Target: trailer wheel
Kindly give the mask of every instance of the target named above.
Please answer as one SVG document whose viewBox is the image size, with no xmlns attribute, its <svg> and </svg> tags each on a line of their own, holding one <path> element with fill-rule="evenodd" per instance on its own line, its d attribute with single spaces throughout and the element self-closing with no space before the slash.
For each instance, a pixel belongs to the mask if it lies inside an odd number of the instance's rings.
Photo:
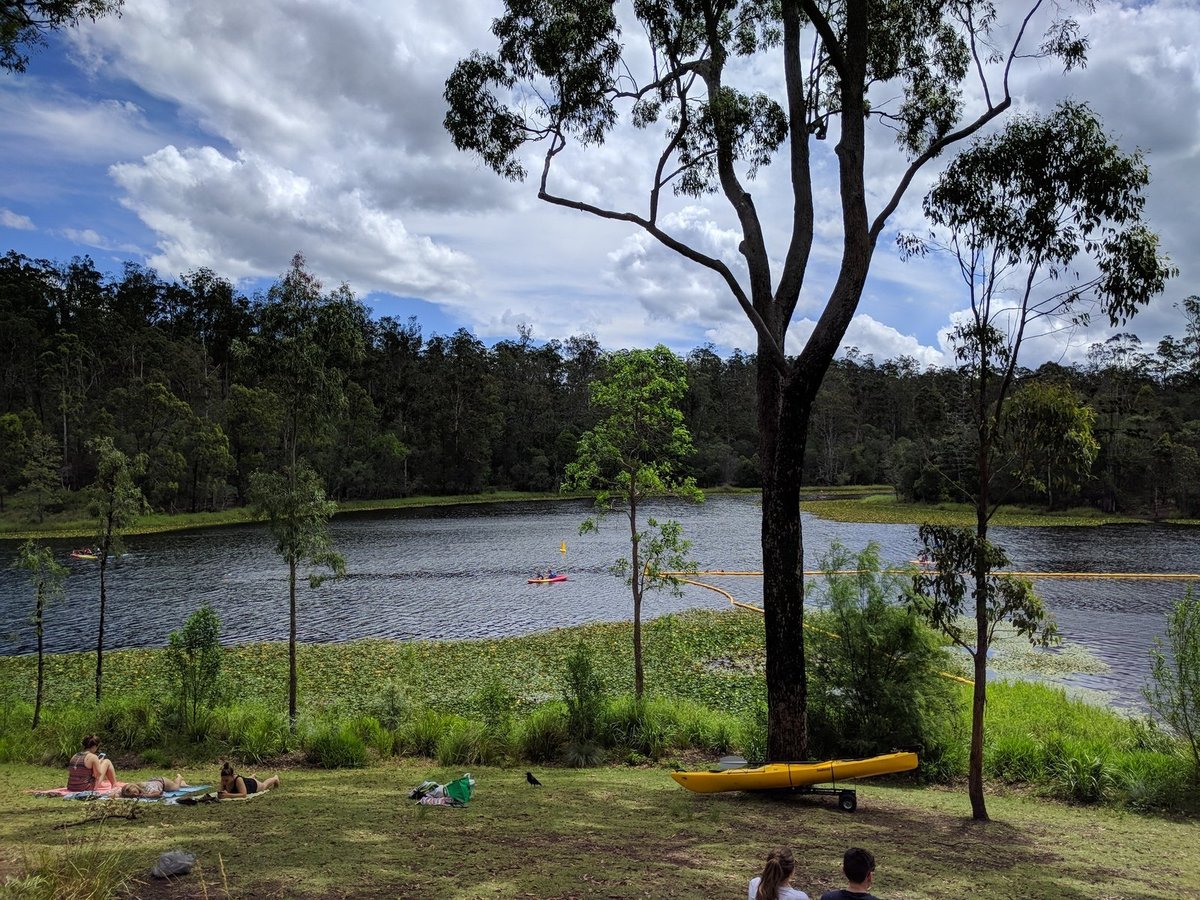
<svg viewBox="0 0 1200 900">
<path fill-rule="evenodd" d="M 855 811 L 857 807 L 857 803 L 856 792 L 851 790 L 843 791 L 839 794 L 838 804 L 841 809 L 847 812 L 851 813 Z"/>
</svg>

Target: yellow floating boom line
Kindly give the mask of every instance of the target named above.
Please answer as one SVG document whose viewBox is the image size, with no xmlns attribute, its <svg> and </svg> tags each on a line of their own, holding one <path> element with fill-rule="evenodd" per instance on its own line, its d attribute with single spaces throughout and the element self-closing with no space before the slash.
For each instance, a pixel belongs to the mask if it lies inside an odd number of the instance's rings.
<svg viewBox="0 0 1200 900">
<path fill-rule="evenodd" d="M 1096 580 L 1106 579 L 1117 580 L 1200 580 L 1200 574 L 1190 573 L 1078 573 L 1001 571 L 994 573 L 1027 578 L 1050 578 Z M 690 576 L 747 577 L 762 577 L 762 571 L 700 570 L 695 572 L 669 571 L 660 572 L 657 576 L 675 578 L 684 583 L 710 590 L 723 596 L 733 607 L 764 614 L 764 610 L 760 607 L 735 599 L 732 594 L 714 585 L 697 580 Z M 803 576 L 874 574 L 869 570 L 805 570 Z M 938 672 L 943 677 L 967 685 L 975 685 L 973 680 L 949 672 Z M 888 574 L 904 574 L 913 572 L 913 568 L 893 569 L 883 570 Z M 818 629 L 806 623 L 804 627 L 840 639 L 838 635 Z"/>
</svg>

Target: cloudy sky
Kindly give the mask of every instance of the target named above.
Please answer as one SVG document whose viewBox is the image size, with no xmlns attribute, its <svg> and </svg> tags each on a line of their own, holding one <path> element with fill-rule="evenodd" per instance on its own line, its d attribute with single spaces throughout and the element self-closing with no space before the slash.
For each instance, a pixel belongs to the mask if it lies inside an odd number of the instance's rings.
<svg viewBox="0 0 1200 900">
<path fill-rule="evenodd" d="M 537 202 L 535 183 L 509 184 L 452 146 L 442 127 L 444 82 L 457 60 L 476 48 L 491 50 L 490 22 L 500 10 L 492 0 L 257 0 L 127 0 L 122 17 L 84 25 L 36 53 L 25 75 L 0 73 L 0 248 L 61 261 L 89 253 L 103 271 L 116 271 L 124 260 L 144 262 L 169 278 L 204 265 L 254 291 L 281 273 L 298 250 L 329 286 L 345 280 L 380 315 L 417 316 L 427 335 L 466 327 L 488 343 L 513 337 L 527 324 L 538 341 L 590 332 L 608 349 L 665 342 L 681 352 L 709 342 L 721 353 L 754 346 L 752 329 L 716 277 L 679 259 L 629 227 Z M 1101 3 L 1076 13 L 1092 43 L 1087 69 L 1064 76 L 1058 67 L 1028 59 L 1014 80 L 1017 109 L 1046 110 L 1065 97 L 1090 102 L 1123 148 L 1144 150 L 1153 172 L 1146 211 L 1181 275 L 1129 326 L 1151 349 L 1164 333 L 1183 333 L 1176 301 L 1200 290 L 1200 7 L 1192 0 Z M 945 363 L 945 331 L 965 299 L 947 260 L 900 261 L 891 230 L 881 241 L 860 310 L 844 342 L 882 359 L 908 354 L 925 363 Z M 561 194 L 643 211 L 650 149 L 637 135 L 618 134 L 603 148 L 565 157 L 552 186 Z M 839 248 L 833 163 L 826 154 L 816 169 L 821 219 L 813 273 L 788 345 L 795 350 L 825 297 Z M 720 199 L 673 201 L 664 220 L 675 234 L 737 266 L 737 233 Z M 784 168 L 766 167 L 751 186 L 779 258 L 788 208 Z M 1097 327 L 1050 336 L 1027 348 L 1027 361 L 1077 359 L 1110 333 Z M 904 158 L 883 133 L 871 142 L 872 212 L 890 192 Z M 892 221 L 897 229 L 921 229 L 919 199 L 937 170 L 915 185 Z M 740 73 L 750 87 L 777 92 L 780 73 L 762 64 Z"/>
</svg>

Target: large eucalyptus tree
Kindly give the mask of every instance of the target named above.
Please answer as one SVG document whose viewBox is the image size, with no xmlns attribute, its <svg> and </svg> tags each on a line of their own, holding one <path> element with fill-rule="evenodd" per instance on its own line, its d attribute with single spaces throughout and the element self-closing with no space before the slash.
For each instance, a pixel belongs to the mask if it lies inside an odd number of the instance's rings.
<svg viewBox="0 0 1200 900">
<path fill-rule="evenodd" d="M 770 757 L 803 758 L 807 747 L 803 564 L 799 500 L 810 415 L 818 389 L 857 309 L 877 242 L 917 173 L 950 146 L 976 132 L 1011 107 L 1010 72 L 1019 58 L 1057 57 L 1068 69 L 1083 63 L 1086 45 L 1075 23 L 1033 0 L 1012 27 L 1000 28 L 994 4 L 984 0 L 633 0 L 630 8 L 610 0 L 508 0 L 492 27 L 499 47 L 461 60 L 446 84 L 446 126 L 458 148 L 474 153 L 505 179 L 526 177 L 525 144 L 543 144 L 537 196 L 549 203 L 634 226 L 720 279 L 756 330 L 758 418 L 763 488 L 762 539 Z M 564 196 L 552 177 L 568 148 L 600 145 L 620 126 L 640 127 L 647 150 L 644 207 L 629 210 L 602 195 Z M 704 253 L 672 230 L 664 211 L 671 195 L 719 194 L 739 223 L 741 264 Z M 840 198 L 841 249 L 831 287 L 813 287 L 809 273 L 817 233 L 816 198 L 825 191 Z M 792 210 L 785 222 L 765 222 L 746 182 L 779 151 L 785 160 Z M 895 134 L 899 159 L 894 184 L 867 191 L 867 151 L 883 154 L 882 144 L 867 137 L 876 128 Z M 821 309 L 812 333 L 797 355 L 788 353 L 786 335 L 801 299 Z M 627 46 L 623 26 L 649 46 Z M 767 232 L 784 235 L 782 246 L 769 250 Z M 833 158 L 816 143 L 829 137 L 836 141 Z"/>
</svg>

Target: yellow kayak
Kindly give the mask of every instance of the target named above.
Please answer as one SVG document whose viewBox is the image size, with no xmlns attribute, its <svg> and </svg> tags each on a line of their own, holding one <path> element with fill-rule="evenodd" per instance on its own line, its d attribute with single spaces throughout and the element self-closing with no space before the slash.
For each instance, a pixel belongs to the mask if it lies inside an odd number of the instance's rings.
<svg viewBox="0 0 1200 900">
<path fill-rule="evenodd" d="M 767 790 L 809 787 L 813 785 L 913 770 L 918 766 L 917 754 L 910 752 L 898 752 L 864 759 L 823 761 L 819 762 L 769 764 L 755 768 L 736 768 L 719 771 L 673 772 L 672 778 L 682 786 L 694 792 L 704 793 L 745 790 Z"/>
</svg>

